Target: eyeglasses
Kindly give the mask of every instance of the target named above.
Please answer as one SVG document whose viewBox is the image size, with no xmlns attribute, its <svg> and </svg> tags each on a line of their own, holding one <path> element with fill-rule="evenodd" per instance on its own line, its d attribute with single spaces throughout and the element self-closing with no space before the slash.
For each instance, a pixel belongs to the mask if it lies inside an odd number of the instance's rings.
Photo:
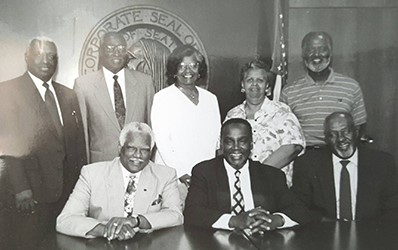
<svg viewBox="0 0 398 250">
<path fill-rule="evenodd" d="M 198 70 L 199 66 L 199 63 L 197 62 L 195 63 L 191 63 L 187 64 L 181 63 L 178 65 L 178 70 L 183 71 L 187 70 L 189 67 L 189 69 L 194 71 Z"/>
<path fill-rule="evenodd" d="M 115 46 L 111 45 L 106 45 L 105 47 L 105 51 L 110 54 L 113 53 L 126 53 L 127 49 L 126 51 L 126 46 L 122 45 Z"/>
</svg>

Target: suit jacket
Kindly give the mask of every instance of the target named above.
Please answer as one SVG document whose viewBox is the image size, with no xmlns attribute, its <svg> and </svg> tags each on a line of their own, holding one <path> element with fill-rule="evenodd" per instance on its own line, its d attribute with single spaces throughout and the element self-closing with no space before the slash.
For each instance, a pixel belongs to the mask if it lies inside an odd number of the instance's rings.
<svg viewBox="0 0 398 250">
<path fill-rule="evenodd" d="M 393 157 L 386 153 L 363 147 L 358 147 L 358 181 L 356 211 L 356 220 L 367 219 L 384 215 L 397 217 L 398 213 L 398 196 L 396 168 Z M 326 217 L 336 219 L 336 202 L 332 156 L 332 152 L 327 148 L 308 151 L 302 156 L 295 160 L 294 169 L 293 184 L 292 189 L 300 200 L 303 201 L 312 212 L 313 217 L 319 219 Z"/>
<path fill-rule="evenodd" d="M 3 155 L 17 157 L 11 161 L 6 161 L 6 167 L 11 193 L 15 194 L 28 189 L 32 189 L 34 198 L 39 202 L 54 202 L 58 200 L 63 192 L 67 196 L 71 192 L 79 174 L 81 166 L 86 163 L 83 128 L 78 103 L 75 93 L 66 87 L 53 81 L 52 83 L 56 93 L 63 119 L 63 136 L 59 135 L 43 100 L 28 73 L 27 72 L 21 76 L 0 84 L 0 88 L 2 104 L 0 110 L 0 139 L 0 146 Z"/>
<path fill-rule="evenodd" d="M 202 227 L 210 227 L 224 214 L 231 213 L 231 200 L 227 173 L 223 161 L 222 156 L 197 164 L 192 171 L 191 183 L 186 201 L 184 213 L 185 223 Z M 307 222 L 309 218 L 306 209 L 295 198 L 286 185 L 286 180 L 283 172 L 270 166 L 263 165 L 260 163 L 249 160 L 249 169 L 254 203 L 255 207 L 260 206 L 268 210 L 272 213 L 277 212 L 283 213 L 293 220 L 301 224 Z"/>
<path fill-rule="evenodd" d="M 82 168 L 80 177 L 72 193 L 63 210 L 57 219 L 57 231 L 68 235 L 86 237 L 86 233 L 100 223 L 106 224 L 113 217 L 124 217 L 124 199 L 125 191 L 121 166 L 119 156 L 112 161 L 93 163 Z M 136 215 L 140 214 L 146 218 L 152 226 L 152 230 L 179 225 L 183 223 L 182 209 L 177 182 L 176 171 L 171 168 L 150 162 L 142 171 L 137 185 L 137 189 L 134 200 L 134 205 L 133 214 Z M 156 204 L 157 202 L 161 196 L 161 202 Z"/>
<path fill-rule="evenodd" d="M 118 156 L 118 140 L 121 130 L 113 108 L 102 69 L 101 70 L 82 76 L 76 79 L 74 89 L 78 97 L 80 107 L 82 116 L 86 142 L 86 146 L 89 162 L 108 161 Z M 135 121 L 149 123 L 150 115 L 154 92 L 152 80 L 150 76 L 137 71 L 130 70 L 125 68 L 126 96 L 126 113 L 125 124 Z"/>
</svg>

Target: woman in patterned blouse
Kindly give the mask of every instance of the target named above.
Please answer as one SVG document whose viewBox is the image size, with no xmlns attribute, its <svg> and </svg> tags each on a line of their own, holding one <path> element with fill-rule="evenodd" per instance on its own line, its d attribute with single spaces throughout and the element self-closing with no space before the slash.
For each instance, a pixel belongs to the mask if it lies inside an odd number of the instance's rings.
<svg viewBox="0 0 398 250">
<path fill-rule="evenodd" d="M 241 75 L 241 92 L 245 93 L 246 99 L 243 103 L 231 109 L 228 113 L 225 120 L 233 118 L 240 118 L 247 119 L 251 125 L 253 130 L 253 147 L 250 158 L 255 161 L 278 168 L 285 172 L 287 180 L 287 184 L 291 187 L 292 172 L 293 174 L 292 161 L 305 149 L 305 140 L 299 122 L 288 106 L 283 103 L 271 100 L 267 97 L 271 92 L 270 78 L 271 73 L 268 66 L 263 62 L 259 60 L 254 60 L 242 66 Z"/>
</svg>

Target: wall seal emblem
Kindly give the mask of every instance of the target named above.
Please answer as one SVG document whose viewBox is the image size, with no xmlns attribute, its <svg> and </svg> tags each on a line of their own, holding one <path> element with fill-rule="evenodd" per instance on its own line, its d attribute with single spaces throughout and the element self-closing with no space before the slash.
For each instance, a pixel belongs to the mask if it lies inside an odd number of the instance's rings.
<svg viewBox="0 0 398 250">
<path fill-rule="evenodd" d="M 184 44 L 190 44 L 200 51 L 208 64 L 207 54 L 201 41 L 193 29 L 183 19 L 168 11 L 157 7 L 145 5 L 134 5 L 117 10 L 111 13 L 98 22 L 90 32 L 85 41 L 81 53 L 79 63 L 79 74 L 82 75 L 98 70 L 99 66 L 99 48 L 101 37 L 106 33 L 112 31 L 122 33 L 127 41 L 127 46 L 130 59 L 127 67 L 152 75 L 156 91 L 165 87 L 165 65 L 168 55 L 178 46 Z"/>
</svg>

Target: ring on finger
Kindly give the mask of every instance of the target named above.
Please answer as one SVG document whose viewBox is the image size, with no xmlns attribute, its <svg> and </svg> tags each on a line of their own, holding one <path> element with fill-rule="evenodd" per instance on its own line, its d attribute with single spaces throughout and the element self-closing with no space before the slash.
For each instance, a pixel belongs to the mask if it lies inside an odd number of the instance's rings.
<svg viewBox="0 0 398 250">
<path fill-rule="evenodd" d="M 118 224 L 117 223 L 113 223 L 113 226 L 118 226 Z"/>
<path fill-rule="evenodd" d="M 126 237 L 131 237 L 130 231 L 129 233 L 128 230 L 125 234 Z"/>
</svg>

